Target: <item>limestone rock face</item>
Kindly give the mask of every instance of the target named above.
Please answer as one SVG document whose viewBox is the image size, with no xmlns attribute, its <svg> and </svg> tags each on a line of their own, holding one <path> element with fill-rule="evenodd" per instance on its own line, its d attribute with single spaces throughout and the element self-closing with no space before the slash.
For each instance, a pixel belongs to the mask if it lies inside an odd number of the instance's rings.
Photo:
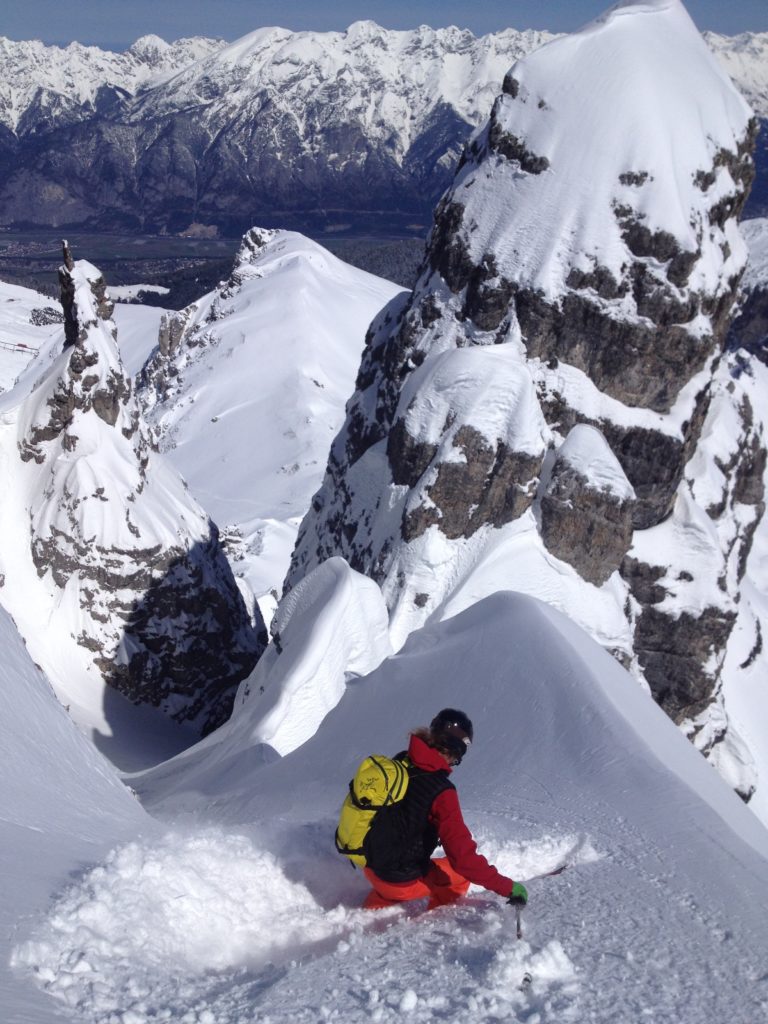
<svg viewBox="0 0 768 1024">
<path fill-rule="evenodd" d="M 546 548 L 557 557 L 573 566 L 582 578 L 598 586 L 606 582 L 620 566 L 632 542 L 632 510 L 634 503 L 634 493 L 617 460 L 602 435 L 595 428 L 578 424 L 571 431 L 557 453 L 549 482 L 541 496 L 541 535 Z"/>
<path fill-rule="evenodd" d="M 289 588 L 318 562 L 337 554 L 381 583 L 396 644 L 427 618 L 450 615 L 495 589 L 519 589 L 561 606 L 634 671 L 705 753 L 724 748 L 730 728 L 722 697 L 722 672 L 741 601 L 741 586 L 754 531 L 763 513 L 763 428 L 753 379 L 724 354 L 725 336 L 747 258 L 736 221 L 750 189 L 756 123 L 677 0 L 627 0 L 585 28 L 522 59 L 510 70 L 487 124 L 469 141 L 452 186 L 439 202 L 419 281 L 409 299 L 397 299 L 373 322 L 345 425 L 333 444 L 325 480 L 300 531 L 287 584 Z M 746 768 L 737 786 L 747 796 L 753 783 Z"/>
<path fill-rule="evenodd" d="M 29 572 L 41 614 L 47 607 L 51 633 L 58 638 L 63 658 L 122 693 L 131 702 L 159 706 L 179 722 L 192 722 L 204 733 L 228 718 L 237 683 L 251 670 L 267 640 L 261 621 L 252 625 L 219 542 L 217 528 L 189 496 L 182 481 L 158 456 L 119 358 L 107 289 L 99 272 L 85 261 L 73 262 L 67 249 L 60 273 L 65 322 L 64 348 L 41 373 L 7 397 L 17 401 L 5 420 L 17 423 L 17 458 L 21 460 L 23 487 L 12 497 L 17 508 L 5 510 L 23 525 L 27 555 L 3 550 L 3 561 L 11 560 L 3 593 L 24 634 L 24 611 L 13 607 L 13 589 Z M 52 680 L 59 678 L 61 667 L 45 666 Z"/>
<path fill-rule="evenodd" d="M 765 420 L 755 412 L 754 402 L 760 394 L 754 374 L 745 371 L 737 357 L 722 363 L 711 382 L 709 408 L 702 424 L 698 443 L 686 467 L 671 516 L 652 530 L 635 530 L 632 546 L 620 572 L 629 586 L 634 652 L 643 675 L 659 703 L 705 753 L 712 753 L 716 745 L 729 742 L 727 708 L 723 708 L 723 673 L 737 622 L 748 641 L 748 653 L 762 646 L 760 620 L 751 610 L 750 587 L 744 585 L 753 538 L 765 513 Z M 748 798 L 756 781 L 744 775 L 735 787 Z M 731 656 L 737 678 L 744 665 Z"/>
</svg>

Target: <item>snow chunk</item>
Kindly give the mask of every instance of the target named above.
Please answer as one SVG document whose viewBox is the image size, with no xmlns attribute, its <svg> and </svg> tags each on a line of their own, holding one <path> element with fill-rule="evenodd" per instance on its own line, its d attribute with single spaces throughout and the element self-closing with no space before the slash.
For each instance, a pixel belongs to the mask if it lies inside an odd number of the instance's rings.
<svg viewBox="0 0 768 1024">
<path fill-rule="evenodd" d="M 206 972 L 247 967 L 251 969 L 299 957 L 304 949 L 337 934 L 347 911 L 323 912 L 304 885 L 288 879 L 273 856 L 256 848 L 249 838 L 209 830 L 186 835 L 171 834 L 151 843 L 136 841 L 117 848 L 59 898 L 31 939 L 14 949 L 12 966 L 34 972 L 51 995 L 90 1020 L 146 1021 L 160 1019 L 149 1006 L 165 1007 L 181 1014 L 184 1004 L 206 981 L 198 976 Z"/>
<path fill-rule="evenodd" d="M 399 1009 L 401 1013 L 409 1013 L 414 1011 L 418 1004 L 418 997 L 416 993 L 413 989 L 407 989 L 400 1000 Z"/>
<path fill-rule="evenodd" d="M 488 973 L 485 999 L 500 1008 L 504 1006 L 526 1008 L 526 1019 L 538 1019 L 562 1022 L 579 1020 L 575 1002 L 579 988 L 575 967 L 558 940 L 553 940 L 535 952 L 526 941 L 502 948 L 498 953 Z M 545 1016 L 540 1019 L 534 1011 L 544 1012 Z"/>
<path fill-rule="evenodd" d="M 558 457 L 564 460 L 579 474 L 599 490 L 608 491 L 622 501 L 633 499 L 635 495 L 634 489 L 628 480 L 621 466 L 601 432 L 596 428 L 586 424 L 577 424 L 569 433 L 565 441 L 558 450 Z"/>
<path fill-rule="evenodd" d="M 418 441 L 435 444 L 444 436 L 446 420 L 450 417 L 453 429 L 448 436 L 452 439 L 461 426 L 469 424 L 482 434 L 493 447 L 501 441 L 512 450 L 538 456 L 543 455 L 548 430 L 536 396 L 532 379 L 514 346 L 476 346 L 442 352 L 410 375 L 403 389 L 399 408 L 405 410 L 405 424 L 409 434 Z"/>
</svg>

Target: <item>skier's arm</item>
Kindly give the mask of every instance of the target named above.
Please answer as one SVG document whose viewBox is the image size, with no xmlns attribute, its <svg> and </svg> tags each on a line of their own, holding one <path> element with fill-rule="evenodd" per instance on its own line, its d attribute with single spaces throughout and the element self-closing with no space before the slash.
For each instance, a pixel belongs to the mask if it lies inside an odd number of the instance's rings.
<svg viewBox="0 0 768 1024">
<path fill-rule="evenodd" d="M 463 819 L 456 789 L 451 788 L 443 791 L 435 799 L 431 808 L 430 816 L 437 829 L 441 843 L 451 865 L 458 873 L 471 882 L 496 893 L 505 898 L 510 895 L 514 883 L 511 879 L 503 875 L 477 852 L 477 846 Z"/>
</svg>

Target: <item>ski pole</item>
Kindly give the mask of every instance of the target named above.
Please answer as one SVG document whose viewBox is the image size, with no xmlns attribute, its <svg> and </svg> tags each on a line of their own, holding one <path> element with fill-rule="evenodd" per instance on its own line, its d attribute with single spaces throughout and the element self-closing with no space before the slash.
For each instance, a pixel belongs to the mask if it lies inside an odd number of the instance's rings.
<svg viewBox="0 0 768 1024">
<path fill-rule="evenodd" d="M 518 904 L 516 907 L 516 935 L 518 940 L 522 939 L 523 935 L 522 926 L 522 906 Z"/>
</svg>

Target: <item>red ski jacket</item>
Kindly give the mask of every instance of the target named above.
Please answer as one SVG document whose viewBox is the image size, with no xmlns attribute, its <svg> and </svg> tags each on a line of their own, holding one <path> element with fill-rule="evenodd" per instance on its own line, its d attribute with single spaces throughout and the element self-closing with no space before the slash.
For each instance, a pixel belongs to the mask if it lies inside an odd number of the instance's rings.
<svg viewBox="0 0 768 1024">
<path fill-rule="evenodd" d="M 450 788 L 438 794 L 431 806 L 429 821 L 437 830 L 441 844 L 452 867 L 467 880 L 506 898 L 512 893 L 513 880 L 503 875 L 478 852 L 476 844 L 463 818 L 456 789 Z M 417 736 L 412 736 L 409 744 L 408 757 L 415 766 L 424 771 L 451 771 L 451 766 L 443 756 Z"/>
</svg>

